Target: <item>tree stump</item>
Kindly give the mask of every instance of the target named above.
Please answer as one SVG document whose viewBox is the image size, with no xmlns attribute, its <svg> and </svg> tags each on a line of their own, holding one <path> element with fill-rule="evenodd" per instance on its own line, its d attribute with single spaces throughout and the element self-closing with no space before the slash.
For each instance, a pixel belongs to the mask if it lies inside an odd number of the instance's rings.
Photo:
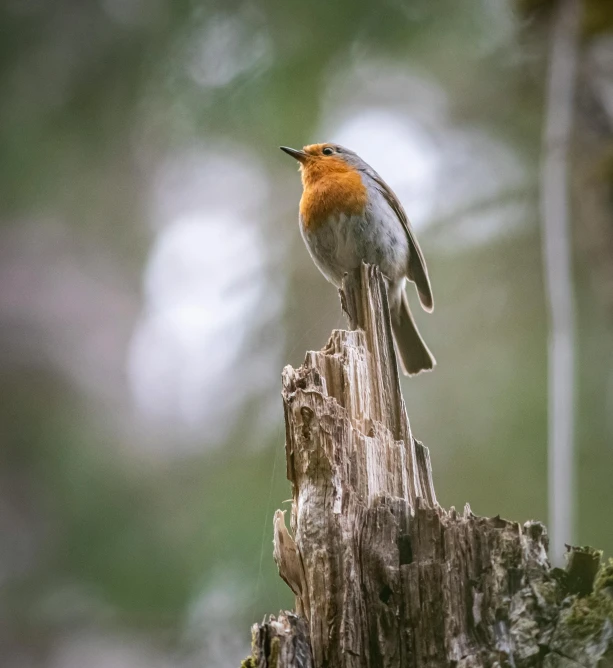
<svg viewBox="0 0 613 668">
<path fill-rule="evenodd" d="M 274 555 L 280 574 L 296 595 L 296 614 L 287 612 L 253 627 L 253 655 L 243 663 L 248 668 L 380 668 L 514 666 L 548 667 L 613 666 L 613 565 L 600 567 L 600 553 L 589 549 L 572 549 L 567 570 L 551 569 L 547 557 L 547 534 L 544 526 L 535 520 L 522 525 L 505 519 L 476 517 L 467 505 L 461 513 L 439 507 L 434 490 L 428 449 L 413 437 L 400 387 L 384 282 L 377 268 L 365 265 L 345 278 L 340 298 L 352 330 L 334 331 L 324 350 L 308 353 L 300 369 L 286 367 L 283 372 L 283 399 L 285 412 L 287 475 L 294 491 L 289 534 L 281 510 L 274 514 Z"/>
</svg>

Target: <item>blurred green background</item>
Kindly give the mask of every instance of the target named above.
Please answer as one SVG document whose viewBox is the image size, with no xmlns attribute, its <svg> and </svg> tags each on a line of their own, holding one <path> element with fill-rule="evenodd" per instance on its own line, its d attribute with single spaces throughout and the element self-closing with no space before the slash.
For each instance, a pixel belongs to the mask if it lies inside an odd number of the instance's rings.
<svg viewBox="0 0 613 668">
<path fill-rule="evenodd" d="M 434 373 L 402 381 L 414 433 L 430 447 L 439 502 L 522 521 L 547 518 L 547 331 L 538 207 L 543 107 L 552 0 L 400 0 L 370 1 L 5 0 L 0 11 L 0 439 L 0 619 L 0 663 L 8 668 L 232 667 L 249 651 L 249 624 L 293 602 L 272 561 L 272 515 L 292 494 L 285 478 L 280 373 L 284 364 L 300 365 L 306 350 L 321 348 L 332 328 L 343 324 L 336 292 L 314 268 L 298 232 L 297 207 L 301 189 L 295 165 L 277 146 L 337 140 L 360 153 L 394 187 L 410 215 L 429 264 L 437 306 L 432 316 L 415 315 L 439 364 Z M 573 148 L 573 247 L 578 316 L 577 539 L 613 553 L 613 10 L 610 0 L 585 0 Z"/>
</svg>

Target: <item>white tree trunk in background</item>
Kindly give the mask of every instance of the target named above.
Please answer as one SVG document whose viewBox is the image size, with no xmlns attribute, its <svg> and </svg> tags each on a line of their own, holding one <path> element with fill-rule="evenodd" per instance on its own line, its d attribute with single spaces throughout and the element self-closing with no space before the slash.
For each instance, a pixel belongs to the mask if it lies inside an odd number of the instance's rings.
<svg viewBox="0 0 613 668">
<path fill-rule="evenodd" d="M 572 544 L 574 536 L 575 493 L 574 453 L 575 369 L 575 316 L 572 271 L 572 238 L 570 217 L 569 150 L 572 132 L 575 94 L 581 0 L 560 0 L 553 24 L 547 85 L 541 175 L 541 201 L 542 243 L 546 293 L 549 309 L 548 394 L 549 407 L 548 453 L 550 557 L 559 565 L 565 552 L 564 543 Z"/>
</svg>

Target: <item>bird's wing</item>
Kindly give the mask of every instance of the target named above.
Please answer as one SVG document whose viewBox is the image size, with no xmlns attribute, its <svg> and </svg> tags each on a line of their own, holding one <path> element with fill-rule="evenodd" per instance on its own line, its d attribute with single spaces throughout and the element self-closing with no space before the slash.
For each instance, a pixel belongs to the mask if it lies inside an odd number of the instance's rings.
<svg viewBox="0 0 613 668">
<path fill-rule="evenodd" d="M 422 307 L 430 313 L 433 309 L 433 295 L 424 256 L 415 237 L 405 211 L 397 197 L 391 189 L 375 171 L 371 170 L 367 174 L 373 181 L 377 189 L 383 196 L 402 224 L 407 234 L 410 248 L 408 272 L 408 276 L 416 285 Z"/>
</svg>

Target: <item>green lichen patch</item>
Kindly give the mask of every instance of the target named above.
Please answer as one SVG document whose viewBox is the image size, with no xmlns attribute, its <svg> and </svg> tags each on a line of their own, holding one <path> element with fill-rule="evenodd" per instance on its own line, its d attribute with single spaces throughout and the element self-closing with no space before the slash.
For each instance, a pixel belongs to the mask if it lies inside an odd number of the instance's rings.
<svg viewBox="0 0 613 668">
<path fill-rule="evenodd" d="M 240 668 L 257 668 L 257 659 L 256 657 L 258 632 L 259 628 L 257 624 L 253 624 L 251 630 L 251 643 L 252 655 L 248 657 L 241 661 Z"/>
<path fill-rule="evenodd" d="M 280 645 L 280 641 L 278 637 L 274 637 L 271 639 L 270 654 L 269 662 L 268 664 L 270 668 L 277 668 L 278 664 Z"/>
<path fill-rule="evenodd" d="M 613 588 L 613 558 L 610 558 L 606 564 L 603 564 L 599 571 L 595 581 L 594 588 L 595 592 L 603 592 L 605 590 Z"/>
<path fill-rule="evenodd" d="M 587 596 L 575 598 L 565 619 L 568 628 L 578 635 L 584 637 L 599 633 L 608 619 L 613 624 L 613 597 L 610 592 L 610 588 L 613 587 L 613 560 L 609 560 L 608 564 L 602 566 L 595 579 L 593 592 Z"/>
</svg>

